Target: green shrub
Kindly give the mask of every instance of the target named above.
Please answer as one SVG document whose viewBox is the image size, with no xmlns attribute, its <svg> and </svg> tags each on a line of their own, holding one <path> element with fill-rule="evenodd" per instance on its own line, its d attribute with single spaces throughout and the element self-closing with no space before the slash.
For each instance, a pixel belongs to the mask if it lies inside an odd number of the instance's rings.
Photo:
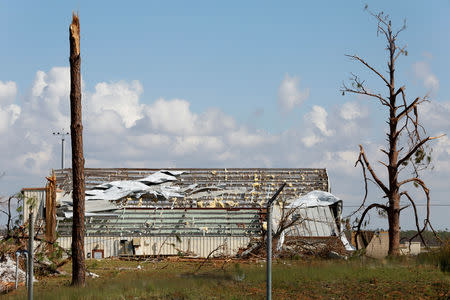
<svg viewBox="0 0 450 300">
<path fill-rule="evenodd" d="M 448 242 L 443 246 L 441 247 L 439 255 L 439 266 L 441 270 L 441 271 L 450 273 L 450 243 Z"/>
<path fill-rule="evenodd" d="M 439 267 L 442 272 L 449 272 L 450 274 L 450 243 L 448 242 L 447 242 L 439 248 L 428 252 L 422 253 L 417 256 L 417 262 L 420 264 L 425 264 L 434 265 L 438 267 Z"/>
</svg>

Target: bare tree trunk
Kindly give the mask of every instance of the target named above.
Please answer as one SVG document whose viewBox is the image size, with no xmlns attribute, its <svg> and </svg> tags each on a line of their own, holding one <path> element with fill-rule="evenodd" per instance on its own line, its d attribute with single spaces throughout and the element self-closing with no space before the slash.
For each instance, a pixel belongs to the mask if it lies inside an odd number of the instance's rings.
<svg viewBox="0 0 450 300">
<path fill-rule="evenodd" d="M 11 235 L 11 221 L 12 217 L 11 212 L 11 203 L 12 197 L 9 197 L 8 202 L 8 211 L 7 228 L 6 226 L 7 230 L 7 237 L 9 238 Z"/>
<path fill-rule="evenodd" d="M 85 190 L 83 145 L 82 134 L 81 91 L 80 64 L 81 64 L 80 51 L 80 30 L 78 14 L 73 14 L 73 18 L 70 27 L 70 63 L 71 85 L 70 99 L 71 113 L 71 131 L 72 153 L 73 191 L 72 195 L 73 199 L 73 215 L 72 238 L 72 285 L 81 286 L 85 286 L 85 269 L 84 240 L 85 230 L 84 226 L 85 200 Z"/>
<path fill-rule="evenodd" d="M 400 227 L 399 218 L 400 214 L 399 211 L 392 210 L 388 213 L 389 231 L 389 249 L 388 254 L 392 256 L 396 256 L 400 254 L 399 250 L 400 242 Z"/>
</svg>

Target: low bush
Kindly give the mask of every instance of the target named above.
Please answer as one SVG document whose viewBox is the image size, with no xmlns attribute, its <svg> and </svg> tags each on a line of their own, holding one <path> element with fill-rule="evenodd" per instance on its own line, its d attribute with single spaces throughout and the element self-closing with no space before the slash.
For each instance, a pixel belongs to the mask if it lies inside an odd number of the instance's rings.
<svg viewBox="0 0 450 300">
<path fill-rule="evenodd" d="M 450 273 L 450 242 L 447 242 L 437 249 L 434 249 L 428 252 L 422 253 L 418 255 L 417 260 L 419 264 L 428 264 L 438 266 L 442 272 Z"/>
</svg>

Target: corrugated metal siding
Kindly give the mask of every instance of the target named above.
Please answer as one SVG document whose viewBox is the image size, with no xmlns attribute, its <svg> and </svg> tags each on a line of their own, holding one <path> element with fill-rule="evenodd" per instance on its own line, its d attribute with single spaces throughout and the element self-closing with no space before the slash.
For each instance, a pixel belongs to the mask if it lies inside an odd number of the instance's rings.
<svg viewBox="0 0 450 300">
<path fill-rule="evenodd" d="M 322 207 L 314 207 L 297 209 L 293 217 L 299 219 L 299 224 L 292 227 L 285 233 L 289 236 L 321 237 L 337 235 L 339 231 L 337 227 L 336 221 L 330 206 L 326 206 Z"/>
<path fill-rule="evenodd" d="M 221 248 L 213 255 L 235 256 L 239 249 L 247 247 L 250 241 L 250 237 L 185 237 L 177 238 L 173 236 L 169 237 L 165 236 L 157 236 L 155 237 L 140 237 L 140 247 L 135 247 L 135 254 L 140 255 L 179 255 L 183 253 L 201 257 L 206 257 L 214 250 L 223 244 L 225 246 Z M 103 249 L 105 257 L 119 256 L 121 249 L 121 241 L 127 241 L 131 243 L 135 237 L 130 236 L 124 237 L 85 237 L 85 254 L 92 253 L 92 249 Z M 57 241 L 62 248 L 71 249 L 71 237 L 59 237 Z"/>
<path fill-rule="evenodd" d="M 30 204 L 33 204 L 35 213 L 35 220 L 40 219 L 45 219 L 44 209 L 45 205 L 46 192 L 45 189 L 38 188 L 36 189 L 24 189 L 22 192 L 24 196 L 23 212 L 22 218 L 22 222 L 25 223 L 28 219 L 30 211 L 29 208 Z M 36 212 L 37 209 L 37 214 Z"/>
<path fill-rule="evenodd" d="M 170 236 L 174 235 L 183 236 L 253 236 L 261 235 L 261 210 L 257 209 L 147 209 L 140 209 L 133 208 L 108 212 L 116 216 L 98 216 L 86 217 L 86 235 L 91 236 Z M 59 221 L 58 226 L 58 232 L 60 236 L 71 236 L 72 219 L 64 219 Z"/>
</svg>

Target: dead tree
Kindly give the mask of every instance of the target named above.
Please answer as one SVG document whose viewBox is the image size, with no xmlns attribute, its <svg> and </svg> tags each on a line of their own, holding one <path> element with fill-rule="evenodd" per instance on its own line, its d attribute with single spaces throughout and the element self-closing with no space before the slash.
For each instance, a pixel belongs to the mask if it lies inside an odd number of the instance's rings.
<svg viewBox="0 0 450 300">
<path fill-rule="evenodd" d="M 84 237 L 85 233 L 84 222 L 85 204 L 84 206 L 85 196 L 84 159 L 83 152 L 82 127 L 81 96 L 81 86 L 80 67 L 81 63 L 80 52 L 80 27 L 78 15 L 73 14 L 72 22 L 69 28 L 70 54 L 70 64 L 71 86 L 70 97 L 71 119 L 72 166 L 73 178 L 73 214 L 72 237 L 72 285 L 81 286 L 85 286 L 85 268 L 84 245 Z"/>
<path fill-rule="evenodd" d="M 434 231 L 430 222 L 430 195 L 428 187 L 419 176 L 420 171 L 428 167 L 431 160 L 431 151 L 427 142 L 440 137 L 432 137 L 428 135 L 419 120 L 419 105 L 424 102 L 429 101 L 428 96 L 420 97 L 411 100 L 407 99 L 405 86 L 397 87 L 396 82 L 396 64 L 401 55 L 407 55 L 406 46 L 397 46 L 397 39 L 399 34 L 406 29 L 406 22 L 397 30 L 393 30 L 390 17 L 381 12 L 377 14 L 369 12 L 377 21 L 377 34 L 386 39 L 387 44 L 386 48 L 388 55 L 388 74 L 385 75 L 377 70 L 364 59 L 357 55 L 346 55 L 351 59 L 360 63 L 378 78 L 387 88 L 386 94 L 379 93 L 367 88 L 364 81 L 354 73 L 350 79 L 350 86 L 343 83 L 342 94 L 349 93 L 364 95 L 378 102 L 386 109 L 388 129 L 387 134 L 387 147 L 381 150 L 387 157 L 387 162 L 380 161 L 379 163 L 384 166 L 387 173 L 387 182 L 383 182 L 382 177 L 377 174 L 369 161 L 362 145 L 359 146 L 360 150 L 359 157 L 354 166 L 361 165 L 365 184 L 365 194 L 361 205 L 358 211 L 364 209 L 356 225 L 356 239 L 369 210 L 376 209 L 387 215 L 389 226 L 389 255 L 399 255 L 400 233 L 400 228 L 399 224 L 401 211 L 407 207 L 412 206 L 414 213 L 417 233 L 414 237 L 419 235 L 425 244 L 421 234 L 428 226 Z M 418 213 L 416 207 L 416 201 L 406 188 L 411 184 L 420 189 L 426 197 L 426 214 L 422 228 L 419 222 Z M 375 202 L 366 207 L 366 203 L 369 181 L 373 182 L 384 194 L 385 203 Z M 400 208 L 400 200 L 402 196 L 411 204 Z M 409 170 L 412 174 L 410 178 L 403 179 L 399 176 Z"/>
<path fill-rule="evenodd" d="M 22 208 L 20 205 L 21 202 L 23 202 L 23 197 L 21 193 L 19 193 L 11 196 L 2 198 L 0 196 L 0 212 L 4 214 L 7 218 L 5 239 L 7 239 L 12 236 L 11 235 L 12 230 L 14 226 L 18 225 L 19 216 L 20 216 L 20 211 Z M 18 215 L 16 216 L 13 215 L 12 206 L 15 206 L 17 211 Z M 3 206 L 7 206 L 4 209 Z"/>
</svg>

